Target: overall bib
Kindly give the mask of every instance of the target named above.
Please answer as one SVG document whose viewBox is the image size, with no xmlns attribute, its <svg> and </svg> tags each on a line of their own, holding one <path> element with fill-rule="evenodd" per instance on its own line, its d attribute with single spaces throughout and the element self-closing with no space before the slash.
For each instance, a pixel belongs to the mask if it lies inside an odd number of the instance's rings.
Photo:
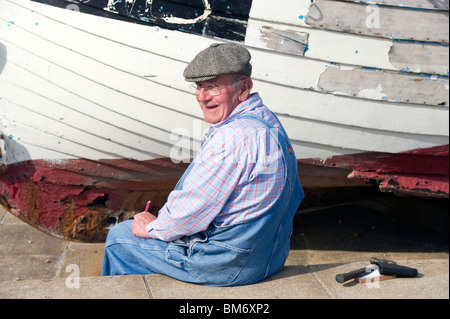
<svg viewBox="0 0 450 319">
<path fill-rule="evenodd" d="M 292 233 L 293 218 L 301 201 L 304 197 L 304 193 L 299 181 L 295 154 L 289 141 L 284 134 L 273 134 L 271 126 L 263 119 L 254 115 L 245 113 L 238 116 L 235 120 L 244 118 L 257 121 L 266 127 L 277 141 L 283 153 L 283 158 L 285 166 L 285 184 L 281 195 L 270 209 L 260 216 L 244 222 L 227 226 L 218 226 L 213 223 L 206 230 L 194 235 L 181 238 L 171 242 L 166 242 L 155 239 L 135 238 L 131 232 L 131 221 L 120 223 L 112 228 L 107 238 L 101 275 L 148 274 L 156 273 L 166 275 L 182 281 L 212 286 L 233 286 L 251 284 L 258 282 L 275 274 L 283 268 L 290 249 L 290 237 Z M 195 163 L 193 160 L 174 190 L 181 189 L 184 181 Z"/>
</svg>

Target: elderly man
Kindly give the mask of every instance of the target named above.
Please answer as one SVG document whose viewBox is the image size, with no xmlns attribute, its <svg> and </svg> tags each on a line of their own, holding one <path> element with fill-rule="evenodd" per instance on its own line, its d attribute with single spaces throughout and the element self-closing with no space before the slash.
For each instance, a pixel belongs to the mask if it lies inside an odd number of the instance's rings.
<svg viewBox="0 0 450 319">
<path fill-rule="evenodd" d="M 250 52 L 242 46 L 235 44 L 214 44 L 197 55 L 184 72 L 185 80 L 193 83 L 198 102 L 208 123 L 212 124 L 195 159 L 187 169 L 157 217 L 145 212 L 136 215 L 133 221 L 122 222 L 111 229 L 106 242 L 102 271 L 102 275 L 143 274 L 159 273 L 187 282 L 215 286 L 230 286 L 256 283 L 280 271 L 283 267 L 289 252 L 293 217 L 304 195 L 299 181 L 295 155 L 286 133 L 275 115 L 265 106 L 257 93 L 252 94 L 253 83 L 250 77 L 252 72 Z"/>
</svg>

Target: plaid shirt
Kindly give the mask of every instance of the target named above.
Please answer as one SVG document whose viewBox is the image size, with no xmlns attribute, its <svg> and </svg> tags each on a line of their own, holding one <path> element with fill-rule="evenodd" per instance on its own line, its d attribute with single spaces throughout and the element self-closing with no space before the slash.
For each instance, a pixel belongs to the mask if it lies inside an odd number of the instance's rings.
<svg viewBox="0 0 450 319">
<path fill-rule="evenodd" d="M 194 161 L 194 165 L 182 185 L 182 189 L 172 191 L 165 206 L 160 210 L 158 218 L 145 228 L 151 237 L 167 241 L 172 241 L 183 236 L 189 236 L 205 230 L 212 222 L 217 226 L 224 226 L 247 221 L 260 215 L 269 209 L 281 194 L 284 183 L 284 164 L 282 154 L 277 142 L 266 127 L 254 120 L 244 119 L 233 120 L 239 115 L 249 112 L 262 118 L 275 128 L 277 133 L 284 132 L 278 120 L 263 103 L 258 94 L 254 94 L 236 108 L 225 121 L 212 125 Z"/>
</svg>

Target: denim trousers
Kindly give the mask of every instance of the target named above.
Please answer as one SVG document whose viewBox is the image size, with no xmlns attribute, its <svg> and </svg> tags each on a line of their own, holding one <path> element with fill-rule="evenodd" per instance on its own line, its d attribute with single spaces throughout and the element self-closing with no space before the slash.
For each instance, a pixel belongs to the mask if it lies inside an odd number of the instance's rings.
<svg viewBox="0 0 450 319">
<path fill-rule="evenodd" d="M 233 286 L 253 284 L 271 276 L 282 270 L 290 249 L 290 237 L 292 233 L 293 217 L 304 195 L 298 176 L 296 158 L 291 145 L 285 133 L 275 136 L 283 152 L 285 168 L 285 184 L 281 195 L 273 206 L 261 216 L 241 223 L 224 226 L 218 226 L 213 223 L 204 231 L 194 235 L 183 237 L 171 242 L 166 242 L 156 239 L 146 239 L 133 236 L 131 230 L 132 220 L 120 223 L 111 229 L 106 240 L 102 270 L 102 275 L 131 275 L 162 274 L 186 282 L 212 286 Z M 270 129 L 270 125 L 260 118 L 252 115 L 244 115 L 239 118 L 247 117 L 260 122 Z M 189 167 L 175 189 L 179 188 L 190 169 Z"/>
</svg>

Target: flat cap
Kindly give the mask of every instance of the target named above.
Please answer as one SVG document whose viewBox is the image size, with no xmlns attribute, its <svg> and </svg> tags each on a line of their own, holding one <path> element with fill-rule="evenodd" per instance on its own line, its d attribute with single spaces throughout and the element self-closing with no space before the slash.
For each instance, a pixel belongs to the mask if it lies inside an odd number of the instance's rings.
<svg viewBox="0 0 450 319">
<path fill-rule="evenodd" d="M 250 52 L 244 47 L 238 44 L 226 43 L 216 43 L 197 54 L 193 61 L 188 65 L 184 72 L 185 79 L 189 82 L 198 82 L 210 80 L 224 74 L 241 74 L 251 76 L 252 72 L 252 65 L 250 64 L 251 56 Z"/>
</svg>

